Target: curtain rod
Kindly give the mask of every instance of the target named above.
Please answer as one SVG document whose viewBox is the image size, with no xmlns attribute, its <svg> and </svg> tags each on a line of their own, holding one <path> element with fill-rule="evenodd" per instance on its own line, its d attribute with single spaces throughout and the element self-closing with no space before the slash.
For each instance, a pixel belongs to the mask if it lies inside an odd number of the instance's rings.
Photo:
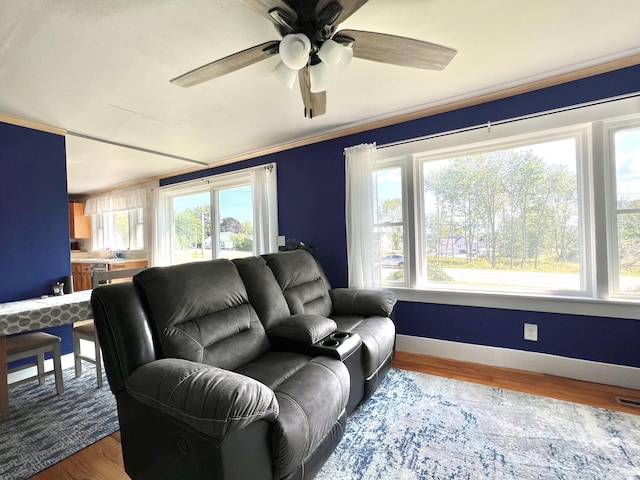
<svg viewBox="0 0 640 480">
<path fill-rule="evenodd" d="M 640 97 L 640 91 L 635 93 L 618 96 L 570 106 L 545 111 L 497 121 L 493 122 L 489 120 L 485 123 L 453 130 L 422 136 L 381 145 L 377 146 L 377 149 L 381 149 L 419 142 L 420 141 L 452 135 L 487 128 L 490 133 L 491 127 L 501 125 L 507 124 L 529 119 L 542 117 L 550 115 L 579 109 L 628 99 Z"/>
</svg>

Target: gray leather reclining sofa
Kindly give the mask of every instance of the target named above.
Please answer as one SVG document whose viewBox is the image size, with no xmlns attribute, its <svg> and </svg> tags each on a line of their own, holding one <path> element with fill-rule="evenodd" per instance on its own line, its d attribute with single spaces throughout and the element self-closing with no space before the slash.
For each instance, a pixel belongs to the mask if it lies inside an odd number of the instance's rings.
<svg viewBox="0 0 640 480">
<path fill-rule="evenodd" d="M 395 327 L 390 317 L 396 300 L 391 292 L 331 288 L 320 266 L 308 252 L 298 250 L 230 261 L 218 260 L 147 269 L 135 276 L 133 282 L 101 286 L 92 292 L 93 312 L 111 391 L 116 395 L 125 468 L 131 479 L 312 479 L 341 440 L 347 415 L 364 399 L 372 394 L 390 367 L 394 350 Z"/>
</svg>

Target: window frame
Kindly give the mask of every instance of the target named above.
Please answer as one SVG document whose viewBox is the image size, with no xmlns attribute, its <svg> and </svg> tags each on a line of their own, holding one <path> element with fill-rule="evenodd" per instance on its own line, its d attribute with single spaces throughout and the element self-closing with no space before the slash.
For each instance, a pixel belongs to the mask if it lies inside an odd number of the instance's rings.
<svg viewBox="0 0 640 480">
<path fill-rule="evenodd" d="M 209 193 L 211 215 L 212 259 L 221 258 L 219 241 L 215 241 L 219 236 L 220 211 L 219 192 L 223 190 L 247 185 L 251 187 L 252 221 L 253 230 L 252 237 L 252 252 L 253 256 L 261 248 L 272 251 L 277 241 L 277 175 L 275 163 L 271 163 L 249 168 L 201 178 L 177 184 L 168 185 L 160 188 L 157 200 L 160 207 L 156 213 L 156 222 L 157 228 L 165 228 L 167 232 L 165 239 L 169 247 L 161 245 L 156 240 L 155 262 L 159 265 L 172 265 L 175 257 L 175 212 L 173 206 L 173 200 L 178 197 L 202 193 Z M 263 224 L 259 226 L 255 223 L 258 218 L 264 218 Z M 266 176 L 258 175 L 259 168 L 264 170 Z M 263 180 L 268 186 L 261 185 Z M 264 195 L 264 189 L 270 190 Z"/>
<path fill-rule="evenodd" d="M 609 145 L 607 128 L 619 124 L 621 118 L 640 124 L 637 101 L 632 98 L 542 115 L 530 118 L 458 132 L 445 133 L 428 138 L 378 148 L 378 170 L 394 164 L 405 164 L 405 184 L 410 180 L 412 191 L 403 191 L 406 215 L 404 228 L 410 238 L 404 242 L 413 247 L 404 251 L 414 252 L 411 261 L 404 260 L 410 282 L 404 287 L 383 285 L 397 294 L 400 300 L 430 303 L 450 304 L 623 318 L 640 319 L 639 297 L 615 295 L 609 286 L 614 275 L 611 259 L 613 248 L 612 233 L 611 194 L 616 192 L 611 186 L 613 159 L 610 151 L 603 147 Z M 424 233 L 422 228 L 416 229 L 420 219 L 424 217 L 422 191 L 422 163 L 415 158 L 436 157 L 444 151 L 461 151 L 484 144 L 509 144 L 522 138 L 565 133 L 575 129 L 586 139 L 576 151 L 580 216 L 584 225 L 581 236 L 582 248 L 581 292 L 567 292 L 550 294 L 523 292 L 497 292 L 426 287 L 415 282 L 424 271 L 424 266 L 416 265 L 415 258 L 423 257 Z M 605 222 L 595 220 L 605 218 Z"/>
<path fill-rule="evenodd" d="M 413 288 L 415 284 L 415 273 L 413 240 L 415 237 L 415 222 L 407 222 L 407 219 L 414 216 L 414 202 L 410 201 L 413 197 L 413 169 L 407 158 L 392 158 L 376 163 L 375 171 L 388 170 L 399 168 L 401 177 L 402 203 L 402 221 L 392 223 L 401 225 L 403 229 L 403 250 L 405 269 L 404 267 L 404 282 L 393 283 L 393 286 L 402 287 L 409 287 Z M 381 280 L 381 273 L 377 272 L 378 283 L 386 287 L 389 284 L 383 284 Z M 374 228 L 383 224 L 374 224 Z M 377 192 L 377 183 L 374 188 Z M 406 268 L 407 264 L 411 268 Z"/>
<path fill-rule="evenodd" d="M 636 300 L 640 296 L 620 291 L 620 275 L 621 271 L 619 258 L 618 228 L 620 215 L 633 214 L 640 214 L 640 208 L 619 208 L 618 203 L 618 191 L 616 167 L 615 134 L 623 131 L 640 129 L 640 116 L 628 116 L 621 118 L 615 118 L 602 122 L 604 144 L 603 149 L 608 159 L 605 163 L 606 173 L 605 177 L 606 183 L 607 217 L 608 269 L 608 293 L 611 298 Z"/>
<path fill-rule="evenodd" d="M 108 248 L 113 251 L 142 251 L 146 250 L 146 233 L 144 221 L 144 209 L 140 207 L 124 210 L 114 210 L 106 212 L 91 214 L 92 234 L 92 250 L 96 251 Z M 121 247 L 108 245 L 105 246 L 105 234 L 113 235 L 115 241 L 116 231 L 116 214 L 126 213 L 128 222 L 129 245 Z"/>
<path fill-rule="evenodd" d="M 174 263 L 176 250 L 175 231 L 175 211 L 173 207 L 173 200 L 177 198 L 202 193 L 200 194 L 209 193 L 209 205 L 211 216 L 211 235 L 212 239 L 211 260 L 215 260 L 220 258 L 220 247 L 219 243 L 220 227 L 220 210 L 219 193 L 221 190 L 249 185 L 252 189 L 252 198 L 253 196 L 253 185 L 251 171 L 241 171 L 235 173 L 225 174 L 208 178 L 182 185 L 167 187 L 163 193 L 168 202 L 172 205 L 168 210 L 169 214 L 169 226 L 171 224 L 169 257 L 172 265 Z M 255 255 L 255 247 L 257 243 L 253 237 L 253 249 L 252 251 Z M 252 223 L 255 216 L 253 214 Z"/>
<path fill-rule="evenodd" d="M 571 139 L 575 142 L 576 160 L 575 166 L 577 195 L 578 235 L 580 258 L 579 288 L 572 290 L 552 290 L 545 288 L 531 288 L 524 290 L 514 290 L 514 294 L 521 294 L 563 296 L 592 297 L 594 290 L 593 283 L 588 281 L 593 275 L 593 248 L 594 240 L 591 236 L 593 221 L 589 206 L 592 198 L 591 187 L 592 172 L 588 161 L 586 161 L 591 140 L 591 125 L 583 124 L 557 129 L 543 131 L 459 146 L 414 154 L 412 158 L 415 174 L 415 189 L 417 196 L 414 203 L 418 204 L 419 213 L 415 218 L 416 225 L 420 225 L 416 246 L 416 257 L 425 260 L 417 266 L 417 288 L 451 291 L 464 291 L 482 293 L 490 291 L 492 287 L 484 287 L 478 284 L 469 286 L 432 283 L 425 278 L 426 264 L 425 238 L 426 228 L 423 222 L 425 215 L 424 207 L 425 201 L 422 185 L 426 163 L 466 156 L 519 148 L 561 140 Z M 499 293 L 508 293 L 507 289 Z"/>
</svg>

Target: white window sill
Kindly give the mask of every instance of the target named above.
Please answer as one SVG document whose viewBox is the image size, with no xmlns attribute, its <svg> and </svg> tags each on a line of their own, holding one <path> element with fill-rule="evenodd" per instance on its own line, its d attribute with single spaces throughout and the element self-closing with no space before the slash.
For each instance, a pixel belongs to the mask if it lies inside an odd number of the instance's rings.
<svg viewBox="0 0 640 480">
<path fill-rule="evenodd" d="M 580 297 L 538 296 L 519 294 L 489 293 L 480 292 L 431 290 L 391 287 L 385 288 L 394 292 L 400 301 L 493 308 L 591 316 L 632 319 L 640 320 L 640 301 L 616 299 L 612 300 L 595 299 Z"/>
</svg>

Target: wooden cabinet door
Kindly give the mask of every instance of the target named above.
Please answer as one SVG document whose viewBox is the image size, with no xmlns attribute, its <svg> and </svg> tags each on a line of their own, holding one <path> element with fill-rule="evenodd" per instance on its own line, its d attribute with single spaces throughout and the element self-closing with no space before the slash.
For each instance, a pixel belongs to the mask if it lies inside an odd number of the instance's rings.
<svg viewBox="0 0 640 480">
<path fill-rule="evenodd" d="M 82 264 L 80 279 L 80 290 L 90 290 L 92 287 L 92 277 L 91 264 Z"/>
<path fill-rule="evenodd" d="M 84 215 L 84 204 L 76 202 L 69 202 L 69 214 L 70 234 L 70 238 L 91 238 L 91 230 L 90 217 Z"/>
<path fill-rule="evenodd" d="M 92 288 L 91 267 L 91 263 L 72 263 L 71 269 L 73 280 L 73 285 L 74 291 L 78 291 L 89 290 Z"/>
<path fill-rule="evenodd" d="M 72 277 L 73 283 L 73 288 L 74 292 L 82 290 L 81 289 L 81 265 L 76 263 L 72 263 L 71 268 Z"/>
</svg>

